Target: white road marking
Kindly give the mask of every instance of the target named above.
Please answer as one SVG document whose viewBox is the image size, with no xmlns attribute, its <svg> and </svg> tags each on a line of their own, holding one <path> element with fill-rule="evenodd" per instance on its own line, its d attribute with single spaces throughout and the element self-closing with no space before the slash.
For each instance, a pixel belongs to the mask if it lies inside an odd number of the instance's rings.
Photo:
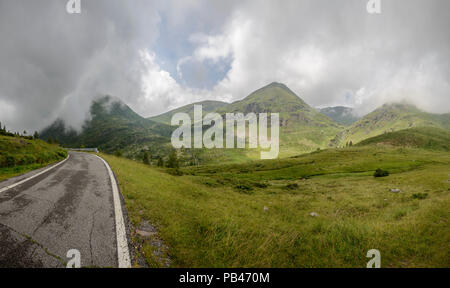
<svg viewBox="0 0 450 288">
<path fill-rule="evenodd" d="M 113 193 L 113 197 L 115 213 L 116 232 L 117 240 L 117 248 L 118 260 L 119 268 L 131 268 L 131 263 L 127 237 L 123 214 L 122 215 L 122 210 L 118 187 L 113 173 L 108 163 L 103 159 L 95 154 L 95 156 L 102 160 L 106 167 L 108 171 L 111 180 Z"/>
<path fill-rule="evenodd" d="M 0 189 L 0 194 L 8 190 L 23 184 L 45 173 L 61 165 L 67 161 L 70 157 L 70 155 L 68 155 L 68 157 L 64 160 L 53 166 L 30 177 L 14 184 L 10 185 Z"/>
</svg>

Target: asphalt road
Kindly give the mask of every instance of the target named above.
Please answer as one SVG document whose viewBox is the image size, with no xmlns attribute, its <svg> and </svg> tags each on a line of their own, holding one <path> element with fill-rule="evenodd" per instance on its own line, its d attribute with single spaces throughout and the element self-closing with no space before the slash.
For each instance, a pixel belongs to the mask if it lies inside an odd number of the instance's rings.
<svg viewBox="0 0 450 288">
<path fill-rule="evenodd" d="M 111 179 L 107 169 L 102 160 L 91 154 L 74 152 L 70 152 L 70 158 L 63 164 L 31 180 L 0 194 L 0 267 L 7 267 L 11 268 L 20 267 L 64 267 L 70 259 L 66 257 L 69 250 L 76 249 L 80 251 L 81 261 L 81 267 L 119 267 L 114 202 Z M 0 183 L 0 189 L 37 174 L 44 168 Z"/>
</svg>

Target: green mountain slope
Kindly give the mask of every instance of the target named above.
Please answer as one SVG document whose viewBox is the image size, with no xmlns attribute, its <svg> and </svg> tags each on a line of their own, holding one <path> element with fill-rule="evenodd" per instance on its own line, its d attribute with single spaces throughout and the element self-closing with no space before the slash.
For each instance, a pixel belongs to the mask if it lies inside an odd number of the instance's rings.
<svg viewBox="0 0 450 288">
<path fill-rule="evenodd" d="M 170 138 L 172 131 L 172 127 L 149 120 L 142 117 L 137 114 L 130 108 L 118 99 L 107 96 L 93 102 L 91 109 L 91 119 L 86 121 L 82 128 L 82 132 L 78 133 L 65 127 L 63 121 L 59 120 L 49 127 L 40 133 L 42 139 L 47 139 L 52 138 L 67 147 L 97 147 L 106 152 L 113 152 L 119 149 L 123 149 L 127 155 L 134 156 L 142 152 L 141 150 L 149 150 L 156 153 L 162 150 L 167 150 L 170 143 Z"/>
<path fill-rule="evenodd" d="M 359 120 L 361 118 L 354 114 L 354 112 L 353 108 L 340 106 L 335 106 L 337 107 L 328 107 L 319 109 L 319 112 L 327 116 L 336 122 L 343 125 L 350 125 Z"/>
<path fill-rule="evenodd" d="M 358 146 L 375 145 L 380 146 L 380 145 L 408 147 L 426 149 L 431 150 L 450 151 L 450 131 L 432 127 L 419 127 L 386 133 L 381 135 L 364 140 L 357 145 Z"/>
<path fill-rule="evenodd" d="M 223 107 L 215 111 L 221 114 L 230 113 L 236 113 L 240 112 L 245 114 L 250 112 L 257 113 L 271 112 L 280 114 L 280 157 L 285 157 L 300 154 L 317 150 L 319 148 L 325 148 L 329 146 L 330 141 L 343 127 L 328 117 L 320 113 L 306 103 L 285 85 L 280 83 L 272 83 L 254 92 L 244 99 Z"/>
<path fill-rule="evenodd" d="M 229 104 L 229 103 L 219 101 L 215 101 L 207 100 L 208 101 L 204 101 L 187 105 L 170 111 L 160 115 L 148 118 L 148 119 L 156 122 L 165 124 L 170 125 L 171 123 L 172 116 L 176 114 L 177 113 L 188 113 L 191 117 L 193 120 L 194 106 L 195 105 L 202 105 L 204 113 L 212 112 L 220 108 Z"/>
<path fill-rule="evenodd" d="M 433 127 L 450 130 L 450 114 L 443 114 L 441 115 L 428 113 L 420 110 L 415 106 L 403 103 L 395 103 L 393 104 L 386 104 L 372 112 L 353 124 L 348 128 L 339 133 L 334 140 L 335 145 L 344 145 L 349 142 L 357 143 L 365 139 L 386 133 L 416 127 Z"/>
</svg>

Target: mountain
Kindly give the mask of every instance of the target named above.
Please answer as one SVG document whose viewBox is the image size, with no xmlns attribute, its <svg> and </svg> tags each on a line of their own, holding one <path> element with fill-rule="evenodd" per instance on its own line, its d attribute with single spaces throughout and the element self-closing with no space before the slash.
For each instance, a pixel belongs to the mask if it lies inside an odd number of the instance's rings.
<svg viewBox="0 0 450 288">
<path fill-rule="evenodd" d="M 207 101 L 204 101 L 187 105 L 170 111 L 157 116 L 152 117 L 148 118 L 148 119 L 156 122 L 165 124 L 170 125 L 171 123 L 172 116 L 176 114 L 177 113 L 188 113 L 191 117 L 193 120 L 194 106 L 195 105 L 202 105 L 204 113 L 207 113 L 212 112 L 220 108 L 229 104 L 229 103 L 218 101 L 205 100 Z"/>
<path fill-rule="evenodd" d="M 416 128 L 413 128 L 387 133 L 381 135 L 366 139 L 356 145 L 359 146 L 376 145 L 378 146 L 382 145 L 404 147 L 418 148 L 431 150 L 450 151 L 450 131 L 432 127 L 420 127 Z"/>
<path fill-rule="evenodd" d="M 337 135 L 333 142 L 337 145 L 344 145 L 349 142 L 357 143 L 365 139 L 387 133 L 415 127 L 434 127 L 448 130 L 450 127 L 450 114 L 433 114 L 425 112 L 410 104 L 404 103 L 389 103 L 391 104 L 386 104 L 365 116 Z"/>
<path fill-rule="evenodd" d="M 319 112 L 327 116 L 336 122 L 343 125 L 348 126 L 352 124 L 360 119 L 354 112 L 354 108 L 339 106 L 335 106 L 337 107 L 333 107 L 319 108 Z"/>
<path fill-rule="evenodd" d="M 170 143 L 170 139 L 172 131 L 172 127 L 146 119 L 136 113 L 119 99 L 107 96 L 93 102 L 90 109 L 91 119 L 85 121 L 80 134 L 66 126 L 62 120 L 58 120 L 39 134 L 42 139 L 47 139 L 51 138 L 57 141 L 66 147 L 97 147 L 106 152 L 113 152 L 120 148 L 126 150 L 126 154 L 131 156 L 137 154 L 143 149 L 147 149 L 156 153 L 160 150 L 167 150 Z"/>
<path fill-rule="evenodd" d="M 386 104 L 346 128 L 322 113 L 330 113 L 334 108 L 334 115 L 343 115 L 351 111 L 344 107 L 336 107 L 320 112 L 310 106 L 285 85 L 280 83 L 272 83 L 255 91 L 243 99 L 230 104 L 214 101 L 206 101 L 198 103 L 203 105 L 205 113 L 214 112 L 224 115 L 228 113 L 280 113 L 280 150 L 279 157 L 283 158 L 310 152 L 329 147 L 343 146 L 350 141 L 355 144 L 365 139 L 387 133 L 415 127 L 432 127 L 446 130 L 450 130 L 450 114 L 437 115 L 424 112 L 414 106 L 404 103 Z M 85 122 L 80 133 L 66 127 L 65 123 L 60 119 L 40 133 L 42 139 L 52 138 L 67 147 L 96 147 L 106 152 L 114 152 L 118 149 L 122 149 L 125 155 L 132 158 L 141 158 L 145 151 L 149 151 L 152 157 L 167 156 L 171 148 L 170 137 L 175 128 L 167 124 L 174 113 L 181 112 L 192 113 L 194 103 L 146 120 L 129 107 L 118 99 L 107 96 L 93 102 L 91 108 L 91 118 Z M 195 165 L 209 163 L 242 162 L 261 157 L 258 149 L 183 149 L 180 153 L 182 163 Z"/>
<path fill-rule="evenodd" d="M 326 148 L 333 138 L 343 127 L 328 117 L 320 113 L 310 106 L 284 84 L 274 82 L 262 88 L 257 90 L 242 100 L 233 103 L 216 110 L 216 112 L 220 114 L 240 112 L 246 114 L 251 112 L 256 113 L 260 113 L 271 112 L 280 114 L 280 157 L 286 157 L 314 151 L 320 148 Z"/>
</svg>

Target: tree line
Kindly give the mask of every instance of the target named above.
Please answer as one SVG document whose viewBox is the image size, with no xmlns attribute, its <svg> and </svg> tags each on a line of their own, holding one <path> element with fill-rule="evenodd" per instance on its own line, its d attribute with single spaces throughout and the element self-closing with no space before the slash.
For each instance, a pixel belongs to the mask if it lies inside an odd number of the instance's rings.
<svg viewBox="0 0 450 288">
<path fill-rule="evenodd" d="M 27 131 L 25 130 L 24 130 L 21 135 L 19 132 L 12 132 L 8 130 L 7 131 L 6 125 L 2 125 L 1 121 L 0 124 L 0 135 L 2 136 L 19 137 L 30 140 L 34 140 L 39 139 L 39 135 L 37 131 L 35 131 L 33 135 L 28 135 Z"/>
</svg>

